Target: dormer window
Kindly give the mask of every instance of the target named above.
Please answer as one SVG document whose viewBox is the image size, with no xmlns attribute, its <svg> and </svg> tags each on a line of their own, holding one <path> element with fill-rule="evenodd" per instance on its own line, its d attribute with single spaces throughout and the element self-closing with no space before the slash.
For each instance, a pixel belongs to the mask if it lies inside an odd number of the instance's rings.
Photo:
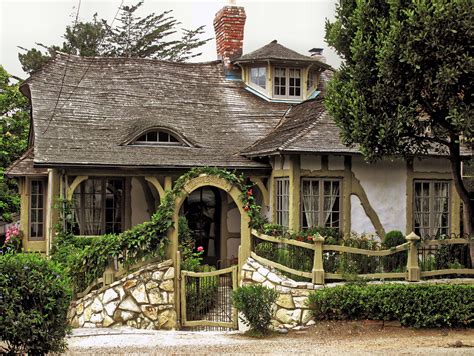
<svg viewBox="0 0 474 356">
<path fill-rule="evenodd" d="M 266 87 L 266 67 L 252 67 L 250 70 L 250 81 L 251 83 L 256 85 L 263 89 L 267 88 Z"/>
<path fill-rule="evenodd" d="M 274 89 L 273 93 L 275 97 L 284 98 L 301 98 L 301 69 L 297 68 L 291 68 L 275 67 L 274 72 Z"/>
<path fill-rule="evenodd" d="M 183 144 L 177 137 L 170 133 L 165 131 L 159 130 L 153 130 L 145 133 L 138 137 L 134 142 L 134 144 L 161 145 L 181 145 Z"/>
</svg>

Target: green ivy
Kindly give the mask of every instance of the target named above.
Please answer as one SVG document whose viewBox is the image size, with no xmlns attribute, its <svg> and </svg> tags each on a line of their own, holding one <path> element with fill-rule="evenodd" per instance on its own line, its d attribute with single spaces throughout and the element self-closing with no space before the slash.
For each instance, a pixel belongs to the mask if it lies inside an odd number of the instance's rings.
<svg viewBox="0 0 474 356">
<path fill-rule="evenodd" d="M 255 228 L 261 227 L 264 222 L 260 215 L 260 207 L 256 204 L 252 190 L 253 184 L 243 174 L 213 167 L 199 167 L 190 170 L 176 180 L 172 190 L 167 190 L 165 195 L 156 211 L 152 216 L 150 221 L 135 226 L 131 229 L 120 234 L 109 234 L 98 237 L 92 239 L 75 237 L 72 233 L 72 206 L 70 202 L 64 201 L 58 201 L 58 206 L 62 216 L 61 223 L 57 225 L 56 230 L 57 234 L 52 252 L 52 259 L 62 263 L 71 280 L 76 291 L 82 290 L 102 275 L 109 264 L 115 259 L 126 266 L 131 265 L 145 258 L 160 256 L 164 259 L 165 253 L 165 248 L 168 242 L 167 237 L 168 230 L 173 227 L 173 217 L 176 199 L 183 194 L 185 184 L 192 179 L 202 175 L 216 176 L 223 179 L 236 186 L 242 193 L 241 198 L 243 207 L 250 219 L 250 227 Z M 82 242 L 87 239 L 87 243 Z"/>
</svg>

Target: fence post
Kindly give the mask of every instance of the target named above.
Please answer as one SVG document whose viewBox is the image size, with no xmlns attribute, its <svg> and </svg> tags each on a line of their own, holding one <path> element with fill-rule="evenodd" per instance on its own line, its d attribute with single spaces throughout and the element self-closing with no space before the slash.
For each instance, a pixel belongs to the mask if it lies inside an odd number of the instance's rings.
<svg viewBox="0 0 474 356">
<path fill-rule="evenodd" d="M 418 250 L 416 245 L 420 238 L 413 232 L 406 236 L 406 239 L 410 244 L 408 251 L 407 266 L 407 271 L 406 280 L 413 282 L 420 280 L 420 269 L 418 263 Z"/>
<path fill-rule="evenodd" d="M 314 238 L 314 242 L 315 246 L 313 263 L 312 276 L 312 284 L 323 285 L 324 283 L 324 275 L 323 258 L 322 253 L 323 255 L 323 249 L 324 237 L 319 235 Z"/>
</svg>

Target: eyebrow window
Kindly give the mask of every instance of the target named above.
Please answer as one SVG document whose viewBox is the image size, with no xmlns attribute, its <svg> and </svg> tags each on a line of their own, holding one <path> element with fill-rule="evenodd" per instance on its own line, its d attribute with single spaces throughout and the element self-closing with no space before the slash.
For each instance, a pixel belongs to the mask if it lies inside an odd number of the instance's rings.
<svg viewBox="0 0 474 356">
<path fill-rule="evenodd" d="M 163 131 L 150 131 L 142 135 L 137 138 L 134 143 L 137 144 L 161 144 L 182 145 L 181 141 L 179 141 L 177 137 L 167 132 Z"/>
</svg>

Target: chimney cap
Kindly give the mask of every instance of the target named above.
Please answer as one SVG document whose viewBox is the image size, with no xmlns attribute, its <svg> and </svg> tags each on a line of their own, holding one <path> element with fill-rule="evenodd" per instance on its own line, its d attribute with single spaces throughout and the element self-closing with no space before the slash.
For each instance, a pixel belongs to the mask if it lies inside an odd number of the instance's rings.
<svg viewBox="0 0 474 356">
<path fill-rule="evenodd" d="M 236 0 L 227 0 L 227 4 L 230 6 L 235 6 L 236 4 Z"/>
<path fill-rule="evenodd" d="M 323 48 L 313 48 L 308 51 L 313 55 L 322 55 L 323 51 Z"/>
</svg>

